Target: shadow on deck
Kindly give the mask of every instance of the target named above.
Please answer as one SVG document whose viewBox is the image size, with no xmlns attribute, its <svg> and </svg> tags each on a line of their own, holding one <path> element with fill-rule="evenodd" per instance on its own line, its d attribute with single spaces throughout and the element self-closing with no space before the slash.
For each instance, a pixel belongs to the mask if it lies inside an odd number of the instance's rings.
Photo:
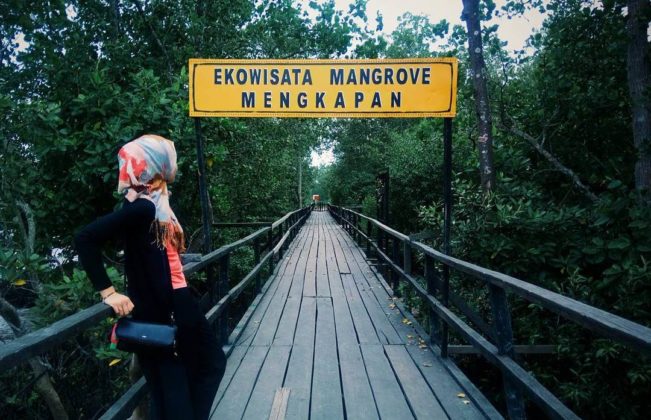
<svg viewBox="0 0 651 420">
<path fill-rule="evenodd" d="M 221 386 L 216 397 L 212 415 L 214 419 L 254 419 L 279 418 L 296 419 L 445 419 L 501 417 L 481 394 L 449 360 L 442 359 L 421 340 L 419 326 L 393 302 L 391 291 L 368 264 L 362 252 L 327 212 L 313 212 L 277 268 L 264 293 L 252 309 L 253 313 L 232 350 Z"/>
</svg>

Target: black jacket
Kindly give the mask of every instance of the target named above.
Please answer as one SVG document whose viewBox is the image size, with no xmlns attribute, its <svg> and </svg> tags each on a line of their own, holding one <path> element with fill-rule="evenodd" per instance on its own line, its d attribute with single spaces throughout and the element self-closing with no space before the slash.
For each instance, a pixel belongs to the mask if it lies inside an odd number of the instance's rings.
<svg viewBox="0 0 651 420">
<path fill-rule="evenodd" d="M 125 248 L 125 269 L 128 281 L 128 294 L 134 304 L 133 318 L 156 322 L 168 322 L 172 306 L 172 289 L 170 268 L 165 248 L 157 246 L 155 242 L 155 231 L 152 223 L 155 219 L 155 204 L 148 199 L 140 198 L 130 202 L 125 198 L 121 209 L 99 218 L 81 229 L 75 236 L 75 246 L 78 252 L 80 261 L 95 289 L 99 291 L 112 286 L 102 261 L 101 247 L 108 239 L 115 238 L 123 239 Z"/>
</svg>

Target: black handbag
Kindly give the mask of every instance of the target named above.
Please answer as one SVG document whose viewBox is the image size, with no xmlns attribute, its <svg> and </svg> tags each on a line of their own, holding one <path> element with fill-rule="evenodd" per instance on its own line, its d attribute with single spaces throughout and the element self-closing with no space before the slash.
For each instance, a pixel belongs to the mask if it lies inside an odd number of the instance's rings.
<svg viewBox="0 0 651 420">
<path fill-rule="evenodd" d="M 121 318 L 115 323 L 111 340 L 116 346 L 120 350 L 131 352 L 145 352 L 153 350 L 160 350 L 174 352 L 176 345 L 176 338 L 177 326 L 173 324 L 170 325 L 134 320 L 130 318 Z"/>
</svg>

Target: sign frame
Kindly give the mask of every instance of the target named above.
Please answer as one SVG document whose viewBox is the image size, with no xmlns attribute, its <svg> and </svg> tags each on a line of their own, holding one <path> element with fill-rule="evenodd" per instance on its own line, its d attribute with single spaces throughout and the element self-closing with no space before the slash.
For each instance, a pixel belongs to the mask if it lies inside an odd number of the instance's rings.
<svg viewBox="0 0 651 420">
<path fill-rule="evenodd" d="M 428 58 L 374 59 L 203 59 L 189 58 L 188 90 L 189 94 L 189 116 L 194 117 L 251 117 L 263 118 L 268 117 L 291 118 L 424 118 L 428 117 L 447 118 L 456 116 L 458 73 L 458 59 L 454 57 L 434 57 Z M 206 98 L 207 94 L 199 93 L 198 89 L 216 91 L 218 90 L 206 82 L 207 76 L 203 73 L 197 81 L 199 66 L 209 66 L 216 67 L 221 66 L 242 70 L 253 66 L 264 67 L 269 71 L 273 69 L 286 69 L 290 66 L 295 69 L 311 70 L 318 74 L 320 66 L 337 67 L 347 67 L 347 72 L 363 66 L 386 69 L 393 69 L 397 66 L 412 66 L 417 70 L 422 69 L 421 79 L 424 81 L 425 68 L 431 75 L 434 68 L 437 73 L 449 74 L 449 80 L 431 79 L 426 84 L 406 83 L 391 83 L 393 89 L 402 92 L 406 89 L 411 89 L 408 93 L 422 95 L 411 99 L 410 106 L 418 105 L 421 109 L 405 110 L 382 108 L 378 110 L 353 111 L 350 107 L 337 110 L 330 104 L 324 111 L 300 110 L 295 106 L 284 110 L 244 109 L 244 97 L 240 109 L 229 104 L 229 108 L 217 109 L 213 103 L 213 110 L 202 104 L 203 110 L 198 107 L 198 97 L 204 96 L 200 101 L 215 101 Z M 371 87 L 385 93 L 389 85 L 380 83 L 331 85 L 318 84 L 319 89 L 331 95 L 335 94 L 334 88 L 346 93 L 348 100 L 355 89 L 368 91 Z M 271 85 L 267 83 L 264 88 L 277 96 L 280 89 L 285 89 L 295 94 L 300 88 L 300 83 L 291 83 L 287 86 L 280 84 Z M 244 83 L 230 83 L 240 86 L 224 88 L 229 90 L 230 100 L 232 104 L 233 93 L 254 86 L 259 92 L 261 83 L 257 85 Z M 431 97 L 447 102 L 447 108 L 431 109 Z M 441 99 L 439 92 L 450 86 L 446 90 L 447 96 Z M 429 87 L 429 91 L 418 87 Z M 310 85 L 308 89 L 314 90 L 314 86 Z M 216 107 L 223 106 L 217 103 Z"/>
</svg>

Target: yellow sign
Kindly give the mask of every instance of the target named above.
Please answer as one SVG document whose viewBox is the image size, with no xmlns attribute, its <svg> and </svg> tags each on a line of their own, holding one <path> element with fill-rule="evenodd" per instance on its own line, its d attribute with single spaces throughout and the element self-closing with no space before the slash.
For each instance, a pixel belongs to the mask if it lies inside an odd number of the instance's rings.
<svg viewBox="0 0 651 420">
<path fill-rule="evenodd" d="M 453 117 L 456 113 L 457 73 L 458 63 L 456 58 L 421 58 L 417 59 L 343 60 L 239 60 L 189 59 L 189 101 L 190 117 L 337 117 L 358 118 Z"/>
</svg>

